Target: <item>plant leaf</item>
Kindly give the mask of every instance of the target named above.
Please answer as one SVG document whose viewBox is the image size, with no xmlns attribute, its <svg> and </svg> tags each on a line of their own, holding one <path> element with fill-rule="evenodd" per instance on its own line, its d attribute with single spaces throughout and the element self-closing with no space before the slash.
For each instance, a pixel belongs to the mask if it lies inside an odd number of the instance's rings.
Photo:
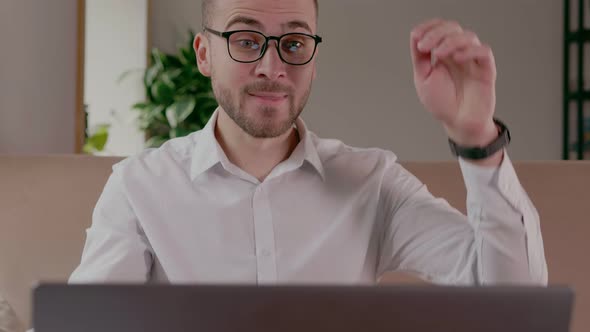
<svg viewBox="0 0 590 332">
<path fill-rule="evenodd" d="M 174 69 L 167 72 L 167 77 L 173 82 L 174 82 L 183 74 L 183 70 L 180 68 L 176 68 L 178 69 Z"/>
<path fill-rule="evenodd" d="M 170 138 L 175 138 L 182 137 L 186 136 L 192 132 L 190 130 L 178 127 L 170 130 Z"/>
<path fill-rule="evenodd" d="M 133 105 L 132 104 L 132 109 L 140 110 L 144 110 L 148 108 L 151 105 L 149 104 L 144 102 L 140 102 Z"/>
<path fill-rule="evenodd" d="M 149 148 L 157 148 L 164 144 L 168 139 L 167 137 L 155 136 L 153 136 L 146 141 L 145 146 Z"/>
<path fill-rule="evenodd" d="M 145 76 L 144 82 L 146 86 L 147 87 L 152 86 L 154 83 L 159 74 L 162 69 L 160 66 L 156 65 L 153 66 L 147 69 Z"/>
<path fill-rule="evenodd" d="M 180 137 L 192 132 L 199 130 L 206 124 L 217 106 L 212 90 L 210 78 L 203 76 L 200 72 L 196 63 L 193 43 L 195 34 L 189 30 L 189 35 L 184 46 L 180 46 L 174 55 L 167 54 L 155 48 L 151 52 L 151 61 L 149 67 L 145 70 L 144 83 L 146 98 L 144 102 L 135 104 L 133 108 L 138 110 L 138 124 L 146 133 L 149 139 L 145 146 L 152 147 L 158 147 L 172 137 Z"/>
<path fill-rule="evenodd" d="M 141 68 L 137 68 L 135 69 L 127 70 L 120 75 L 116 82 L 119 84 L 128 77 L 132 74 L 138 73 L 137 74 L 144 72 L 143 71 L 145 70 Z"/>
<path fill-rule="evenodd" d="M 86 142 L 83 148 L 83 151 L 89 154 L 95 153 L 96 152 L 103 151 L 106 144 L 108 140 L 109 135 L 109 131 L 110 126 L 107 124 L 102 124 L 92 129 L 92 134 L 88 137 Z"/>
<path fill-rule="evenodd" d="M 163 113 L 165 109 L 165 106 L 161 105 L 157 105 L 151 109 L 149 113 L 149 115 L 150 119 L 160 121 L 166 121 L 165 117 L 164 117 Z"/>
<path fill-rule="evenodd" d="M 190 123 L 192 124 L 189 124 L 188 130 L 191 132 L 195 132 L 201 130 L 202 128 L 203 127 L 199 124 L 195 123 Z"/>
<path fill-rule="evenodd" d="M 180 100 L 169 106 L 166 110 L 166 117 L 169 123 L 171 128 L 176 128 L 182 122 L 194 111 L 196 103 L 195 98 L 187 97 Z"/>
<path fill-rule="evenodd" d="M 164 60 L 165 56 L 161 51 L 156 48 L 153 48 L 151 54 L 153 65 L 158 66 L 159 66 L 159 68 L 163 69 L 165 68 L 164 64 Z"/>
<path fill-rule="evenodd" d="M 162 104 L 166 104 L 170 103 L 173 99 L 174 91 L 174 87 L 167 82 L 163 80 L 158 80 L 152 85 L 151 92 L 156 102 Z"/>
</svg>

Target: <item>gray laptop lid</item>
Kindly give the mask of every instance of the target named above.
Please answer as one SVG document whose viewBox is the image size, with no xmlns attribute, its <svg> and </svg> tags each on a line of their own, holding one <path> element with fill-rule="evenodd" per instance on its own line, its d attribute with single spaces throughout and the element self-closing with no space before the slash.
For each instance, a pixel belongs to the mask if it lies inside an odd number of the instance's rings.
<svg viewBox="0 0 590 332">
<path fill-rule="evenodd" d="M 573 300 L 573 291 L 564 287 L 537 288 L 533 287 L 391 287 L 387 286 L 369 287 L 279 286 L 168 286 L 140 285 L 135 286 L 97 285 L 42 285 L 34 290 L 34 324 L 36 332 L 124 332 L 199 331 L 205 332 L 256 331 L 311 332 L 406 331 L 427 332 L 435 331 L 472 332 L 512 331 L 527 332 L 569 332 Z"/>
</svg>

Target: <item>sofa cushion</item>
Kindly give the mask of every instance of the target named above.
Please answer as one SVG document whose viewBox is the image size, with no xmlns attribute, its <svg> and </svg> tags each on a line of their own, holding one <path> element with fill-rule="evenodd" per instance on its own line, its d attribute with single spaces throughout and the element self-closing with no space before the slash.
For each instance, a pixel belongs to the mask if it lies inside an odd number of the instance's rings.
<svg viewBox="0 0 590 332">
<path fill-rule="evenodd" d="M 114 164 L 121 159 L 87 156 L 0 156 L 0 289 L 26 327 L 31 327 L 31 292 L 38 281 L 64 282 L 79 263 L 85 239 L 85 230 L 91 223 L 92 211 Z M 576 302 L 571 332 L 590 332 L 590 264 L 586 264 L 590 250 L 588 210 L 590 199 L 590 162 L 557 162 L 514 162 L 520 179 L 540 213 L 542 228 L 551 284 L 563 284 L 573 286 L 576 292 Z M 436 196 L 443 197 L 460 210 L 465 212 L 465 187 L 461 178 L 461 172 L 456 162 L 403 162 L 404 166 L 420 178 Z M 388 275 L 381 279 L 382 283 L 415 282 L 408 276 Z"/>
</svg>

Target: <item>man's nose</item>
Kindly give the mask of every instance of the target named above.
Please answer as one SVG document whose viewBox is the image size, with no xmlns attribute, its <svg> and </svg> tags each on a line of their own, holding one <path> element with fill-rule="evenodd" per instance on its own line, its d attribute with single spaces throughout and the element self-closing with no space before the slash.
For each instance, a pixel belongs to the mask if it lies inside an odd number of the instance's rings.
<svg viewBox="0 0 590 332">
<path fill-rule="evenodd" d="M 258 61 L 255 72 L 258 77 L 265 77 L 271 80 L 276 80 L 286 75 L 286 68 L 287 64 L 282 61 L 279 55 L 277 45 L 278 45 L 276 40 L 270 40 L 267 46 L 264 56 Z"/>
</svg>

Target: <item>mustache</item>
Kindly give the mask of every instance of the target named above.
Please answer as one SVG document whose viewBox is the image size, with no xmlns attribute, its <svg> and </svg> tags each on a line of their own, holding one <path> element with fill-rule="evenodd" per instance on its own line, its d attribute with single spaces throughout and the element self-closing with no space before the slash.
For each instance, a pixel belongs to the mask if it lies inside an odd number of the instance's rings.
<svg viewBox="0 0 590 332">
<path fill-rule="evenodd" d="M 247 85 L 242 90 L 247 93 L 261 92 L 278 93 L 283 93 L 291 95 L 294 90 L 290 87 L 277 82 L 262 81 L 258 81 Z"/>
</svg>

